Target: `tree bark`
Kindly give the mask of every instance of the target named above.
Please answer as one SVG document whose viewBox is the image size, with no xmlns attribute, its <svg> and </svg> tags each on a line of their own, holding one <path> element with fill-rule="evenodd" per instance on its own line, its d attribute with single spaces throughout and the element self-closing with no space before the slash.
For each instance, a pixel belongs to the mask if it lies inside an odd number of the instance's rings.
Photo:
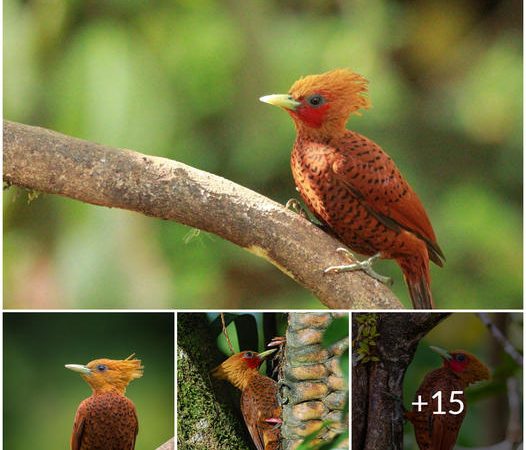
<svg viewBox="0 0 526 450">
<path fill-rule="evenodd" d="M 6 183 L 46 193 L 56 194 L 96 205 L 126 209 L 162 219 L 171 220 L 218 235 L 267 260 L 313 293 L 328 307 L 334 309 L 389 309 L 402 308 L 401 304 L 388 288 L 360 271 L 340 274 L 324 274 L 323 269 L 331 265 L 343 263 L 342 257 L 334 251 L 342 244 L 305 219 L 263 196 L 225 179 L 172 160 L 145 155 L 129 150 L 112 148 L 71 137 L 46 129 L 4 121 L 4 157 L 3 178 Z"/>
<path fill-rule="evenodd" d="M 177 348 L 178 368 L 177 372 L 178 394 L 177 408 L 178 412 L 178 434 L 177 438 L 179 450 L 246 450 L 253 447 L 241 417 L 235 411 L 230 394 L 235 388 L 222 384 L 213 389 L 210 371 L 220 363 L 223 358 L 217 349 L 215 343 L 216 336 L 212 336 L 205 313 L 179 313 L 177 317 L 177 327 L 178 331 Z"/>
<path fill-rule="evenodd" d="M 365 363 L 359 361 L 353 362 L 352 377 L 352 431 L 353 441 L 352 448 L 356 450 L 371 450 L 384 449 L 403 450 L 403 381 L 405 373 L 414 356 L 419 341 L 440 322 L 449 315 L 445 313 L 385 313 L 376 315 L 376 329 L 379 334 L 375 340 L 376 344 L 369 347 L 378 360 Z M 362 314 L 354 314 L 353 319 L 353 360 L 356 360 L 361 341 L 357 337 L 360 326 L 356 318 Z"/>
</svg>

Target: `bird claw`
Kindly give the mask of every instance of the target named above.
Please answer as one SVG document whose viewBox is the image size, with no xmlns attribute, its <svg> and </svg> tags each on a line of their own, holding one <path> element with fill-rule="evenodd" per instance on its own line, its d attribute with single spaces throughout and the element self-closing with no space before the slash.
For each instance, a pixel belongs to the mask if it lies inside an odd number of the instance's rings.
<svg viewBox="0 0 526 450">
<path fill-rule="evenodd" d="M 286 338 L 283 336 L 277 336 L 273 338 L 272 338 L 270 343 L 267 344 L 267 347 L 279 347 L 283 346 L 286 342 Z"/>
<path fill-rule="evenodd" d="M 273 424 L 281 424 L 283 423 L 282 419 L 278 418 L 269 418 L 264 420 L 265 422 Z"/>
<path fill-rule="evenodd" d="M 264 419 L 264 423 L 265 422 L 269 424 L 273 424 L 274 425 L 272 428 L 273 430 L 276 429 L 280 428 L 283 422 L 282 419 L 278 418 L 270 418 L 268 419 Z"/>
<path fill-rule="evenodd" d="M 285 207 L 298 214 L 302 217 L 308 220 L 308 216 L 306 211 L 298 200 L 294 198 L 292 198 L 287 201 Z"/>
<path fill-rule="evenodd" d="M 327 267 L 324 271 L 325 274 L 335 273 L 334 274 L 345 272 L 361 270 L 363 271 L 373 278 L 386 285 L 390 286 L 394 283 L 390 277 L 383 276 L 375 272 L 372 267 L 374 262 L 380 258 L 380 252 L 363 261 L 359 261 L 348 249 L 341 247 L 335 250 L 340 254 L 348 259 L 350 263 L 348 264 L 338 265 Z"/>
</svg>

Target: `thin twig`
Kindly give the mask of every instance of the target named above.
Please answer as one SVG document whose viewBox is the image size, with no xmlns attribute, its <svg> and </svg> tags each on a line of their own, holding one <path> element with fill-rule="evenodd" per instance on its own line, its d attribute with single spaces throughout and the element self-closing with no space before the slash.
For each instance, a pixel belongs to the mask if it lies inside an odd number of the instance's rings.
<svg viewBox="0 0 526 450">
<path fill-rule="evenodd" d="M 495 339 L 499 342 L 504 350 L 519 366 L 523 367 L 523 357 L 520 353 L 510 341 L 502 332 L 492 321 L 490 317 L 487 313 L 480 312 L 478 315 L 482 321 L 486 326 Z"/>
<path fill-rule="evenodd" d="M 235 352 L 231 342 L 227 331 L 227 327 L 225 323 L 224 317 L 224 313 L 220 313 L 221 320 L 223 333 L 226 339 L 230 349 L 231 353 L 234 354 Z"/>
</svg>

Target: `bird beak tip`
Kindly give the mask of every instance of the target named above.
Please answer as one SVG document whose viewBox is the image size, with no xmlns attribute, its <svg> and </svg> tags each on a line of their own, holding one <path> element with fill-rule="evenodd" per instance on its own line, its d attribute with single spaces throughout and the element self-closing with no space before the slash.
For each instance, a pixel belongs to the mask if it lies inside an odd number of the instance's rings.
<svg viewBox="0 0 526 450">
<path fill-rule="evenodd" d="M 75 364 L 66 364 L 65 367 L 66 368 L 75 372 L 77 372 L 83 374 L 87 374 L 91 373 L 91 370 L 87 367 L 83 365 Z"/>
<path fill-rule="evenodd" d="M 437 353 L 443 358 L 448 360 L 452 358 L 449 352 L 439 347 L 434 346 L 430 346 L 430 349 Z"/>
<path fill-rule="evenodd" d="M 301 104 L 293 99 L 292 96 L 285 94 L 272 94 L 270 95 L 266 95 L 259 98 L 260 101 L 271 105 L 280 107 L 289 110 L 294 110 Z"/>
</svg>

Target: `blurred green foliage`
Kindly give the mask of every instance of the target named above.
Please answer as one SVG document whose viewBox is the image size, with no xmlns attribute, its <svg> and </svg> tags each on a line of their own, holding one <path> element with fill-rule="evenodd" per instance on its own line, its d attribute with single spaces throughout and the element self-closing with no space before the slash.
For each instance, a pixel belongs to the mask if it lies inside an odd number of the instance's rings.
<svg viewBox="0 0 526 450">
<path fill-rule="evenodd" d="M 436 327 L 420 342 L 414 358 L 407 371 L 404 381 L 404 403 L 406 408 L 410 410 L 416 392 L 427 373 L 442 366 L 442 360 L 439 355 L 430 349 L 431 345 L 440 347 L 449 351 L 464 350 L 473 354 L 490 368 L 492 379 L 470 386 L 466 391 L 467 413 L 463 422 L 457 443 L 464 448 L 477 448 L 496 443 L 504 440 L 509 418 L 509 411 L 507 385 L 507 377 L 515 376 L 520 387 L 524 383 L 522 370 L 504 351 L 476 314 L 468 313 L 454 313 Z M 490 316 L 494 324 L 507 336 L 511 343 L 522 355 L 523 349 L 523 314 L 497 313 Z M 404 448 L 408 450 L 417 448 L 412 425 L 407 421 L 405 428 Z M 523 403 L 520 399 L 520 408 L 519 415 L 522 414 Z M 523 398 L 521 393 L 519 399 Z"/>
<path fill-rule="evenodd" d="M 4 348 L 3 353 L 3 447 L 13 450 L 35 448 L 46 450 L 68 449 L 76 410 L 80 402 L 91 394 L 91 389 L 79 375 L 64 368 L 67 363 L 85 364 L 94 359 L 105 357 L 112 359 L 123 359 L 135 352 L 137 358 L 141 359 L 144 367 L 144 376 L 129 385 L 126 394 L 135 404 L 139 421 L 139 431 L 135 450 L 150 450 L 156 448 L 171 438 L 174 433 L 174 317 L 172 313 L 5 313 L 3 317 Z"/>
<path fill-rule="evenodd" d="M 521 308 L 522 298 L 522 9 L 519 1 L 437 0 L 309 1 L 179 0 L 134 1 L 8 0 L 4 1 L 4 115 L 8 119 L 47 127 L 88 140 L 171 158 L 223 176 L 283 203 L 296 195 L 288 163 L 295 132 L 288 115 L 258 102 L 259 95 L 285 91 L 299 76 L 347 66 L 369 78 L 373 109 L 351 119 L 349 126 L 378 142 L 393 158 L 424 201 L 448 261 L 443 269 L 433 268 L 433 291 L 439 308 Z M 173 307 L 180 308 L 308 308 L 321 306 L 313 296 L 269 264 L 216 237 L 191 233 L 188 228 L 127 212 L 100 208 L 61 198 L 42 195 L 28 206 L 25 192 L 12 188 L 4 195 L 4 305 L 9 308 Z M 410 302 L 399 270 L 393 262 L 382 262 L 376 269 L 396 278 L 395 291 L 407 306 Z"/>
</svg>

